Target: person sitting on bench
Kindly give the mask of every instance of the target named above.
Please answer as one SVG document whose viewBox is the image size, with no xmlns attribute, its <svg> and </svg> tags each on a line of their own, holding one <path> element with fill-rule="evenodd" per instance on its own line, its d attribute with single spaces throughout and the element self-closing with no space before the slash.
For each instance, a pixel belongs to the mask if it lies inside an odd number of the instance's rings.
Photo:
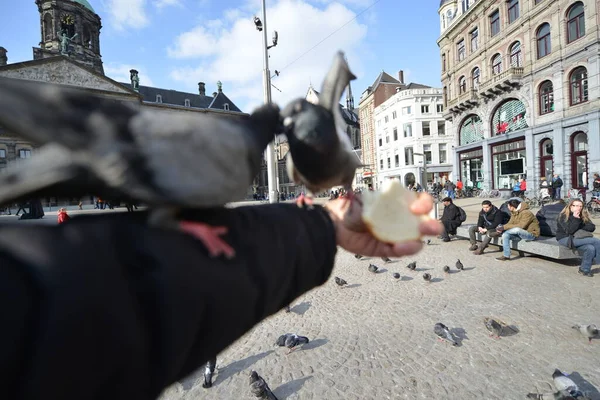
<svg viewBox="0 0 600 400">
<path fill-rule="evenodd" d="M 497 226 L 505 222 L 504 217 L 505 214 L 495 206 L 488 200 L 484 200 L 482 203 L 482 209 L 479 214 L 477 225 L 469 227 L 469 240 L 471 245 L 468 249 L 476 255 L 481 255 L 493 237 L 500 236 L 496 231 Z M 480 233 L 482 236 L 482 242 L 478 247 L 476 239 L 476 233 Z"/>
</svg>

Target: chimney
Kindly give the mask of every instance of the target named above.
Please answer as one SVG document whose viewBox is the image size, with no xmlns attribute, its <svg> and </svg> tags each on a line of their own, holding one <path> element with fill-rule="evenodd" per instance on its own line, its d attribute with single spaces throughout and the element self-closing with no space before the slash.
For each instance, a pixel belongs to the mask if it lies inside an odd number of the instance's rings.
<svg viewBox="0 0 600 400">
<path fill-rule="evenodd" d="M 8 64 L 7 63 L 8 59 L 6 55 L 7 51 L 5 48 L 1 47 L 0 48 L 0 66 L 4 66 Z"/>
<path fill-rule="evenodd" d="M 205 83 L 204 82 L 200 82 L 198 83 L 199 91 L 199 95 L 204 96 L 206 96 L 205 85 Z"/>
<path fill-rule="evenodd" d="M 403 70 L 400 70 L 398 73 L 399 80 L 401 84 L 404 84 L 404 74 Z"/>
<path fill-rule="evenodd" d="M 213 92 L 213 97 L 216 97 L 217 96 L 217 92 Z"/>
</svg>

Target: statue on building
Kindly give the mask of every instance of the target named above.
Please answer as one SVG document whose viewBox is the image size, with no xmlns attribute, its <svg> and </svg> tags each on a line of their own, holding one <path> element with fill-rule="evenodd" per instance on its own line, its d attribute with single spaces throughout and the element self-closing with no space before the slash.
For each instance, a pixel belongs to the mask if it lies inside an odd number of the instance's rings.
<svg viewBox="0 0 600 400">
<path fill-rule="evenodd" d="M 133 90 L 138 91 L 139 91 L 139 80 L 138 71 L 134 69 L 131 69 L 130 72 L 130 79 Z"/>
<path fill-rule="evenodd" d="M 62 30 L 61 32 L 58 32 L 58 36 L 60 41 L 60 51 L 62 55 L 68 55 L 69 53 L 69 48 L 70 42 L 74 40 L 74 38 L 78 36 L 76 32 L 72 37 L 68 37 L 66 30 Z"/>
<path fill-rule="evenodd" d="M 222 83 L 221 81 L 217 81 L 217 84 L 218 92 L 222 92 Z"/>
</svg>

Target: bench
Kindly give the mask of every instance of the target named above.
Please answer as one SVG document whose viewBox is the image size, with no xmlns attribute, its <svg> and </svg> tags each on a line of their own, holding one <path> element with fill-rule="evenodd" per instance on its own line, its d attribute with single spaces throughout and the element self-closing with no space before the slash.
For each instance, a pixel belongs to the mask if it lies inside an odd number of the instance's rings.
<svg viewBox="0 0 600 400">
<path fill-rule="evenodd" d="M 522 256 L 526 253 L 533 254 L 560 260 L 577 259 L 582 257 L 577 253 L 576 253 L 564 246 L 559 245 L 555 237 L 540 236 L 533 241 L 526 241 L 522 240 L 518 241 L 512 241 L 511 245 L 511 249 L 518 251 L 520 256 Z M 476 224 L 464 224 L 457 228 L 457 236 L 469 239 L 469 227 L 470 227 Z M 492 238 L 490 243 L 502 247 L 502 237 Z M 482 240 L 481 234 L 477 233 L 475 235 L 477 242 Z"/>
</svg>

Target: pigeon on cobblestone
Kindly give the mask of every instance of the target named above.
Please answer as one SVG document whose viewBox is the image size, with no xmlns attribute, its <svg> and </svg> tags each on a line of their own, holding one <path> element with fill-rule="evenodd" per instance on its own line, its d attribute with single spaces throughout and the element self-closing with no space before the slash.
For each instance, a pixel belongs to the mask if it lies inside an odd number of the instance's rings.
<svg viewBox="0 0 600 400">
<path fill-rule="evenodd" d="M 386 263 L 390 263 L 393 261 L 390 258 L 386 257 L 381 257 L 382 261 Z"/>
<path fill-rule="evenodd" d="M 498 321 L 493 318 L 487 317 L 485 318 L 484 319 L 484 323 L 487 329 L 491 332 L 490 336 L 499 339 L 502 333 L 503 329 L 503 325 Z"/>
<path fill-rule="evenodd" d="M 294 335 L 291 333 L 287 333 L 278 337 L 278 338 L 275 343 L 275 347 L 276 346 L 282 347 L 285 346 L 285 342 L 288 336 Z"/>
<path fill-rule="evenodd" d="M 249 380 L 251 393 L 256 397 L 261 399 L 268 400 L 277 400 L 277 397 L 273 393 L 264 379 L 255 371 L 251 371 L 250 378 Z"/>
<path fill-rule="evenodd" d="M 447 265 L 446 264 L 443 268 L 443 271 L 446 273 L 450 273 L 450 267 Z"/>
<path fill-rule="evenodd" d="M 337 277 L 335 277 L 335 282 L 338 286 L 343 287 L 343 286 L 349 284 L 344 279 Z"/>
<path fill-rule="evenodd" d="M 583 396 L 583 394 L 575 382 L 558 369 L 555 369 L 552 375 L 555 388 L 558 392 L 563 391 L 576 398 Z"/>
<path fill-rule="evenodd" d="M 538 394 L 540 393 L 531 393 L 527 394 L 527 399 L 542 400 L 576 400 L 576 398 L 572 396 L 567 392 L 563 391 L 559 391 L 555 393 Z M 584 398 L 580 398 L 579 400 L 584 400 Z"/>
<path fill-rule="evenodd" d="M 423 275 L 423 279 L 427 282 L 431 282 L 432 277 L 431 274 L 427 273 L 424 273 Z"/>
<path fill-rule="evenodd" d="M 417 263 L 418 262 L 414 261 L 410 263 L 407 266 L 407 268 L 414 271 L 416 269 Z"/>
<path fill-rule="evenodd" d="M 369 271 L 373 273 L 377 273 L 378 269 L 378 267 L 377 266 L 373 264 L 369 264 L 368 268 L 368 272 Z"/>
<path fill-rule="evenodd" d="M 285 340 L 285 346 L 289 349 L 288 354 L 289 354 L 300 346 L 309 343 L 309 339 L 307 337 L 296 335 L 298 334 L 292 334 L 288 336 L 287 336 Z"/>
<path fill-rule="evenodd" d="M 596 325 L 592 324 L 586 325 L 581 324 L 577 324 L 573 326 L 572 327 L 572 328 L 577 330 L 588 339 L 588 340 L 591 345 L 592 339 L 593 338 L 598 337 L 600 331 L 599 330 Z"/>
<path fill-rule="evenodd" d="M 434 332 L 438 337 L 441 341 L 442 340 L 446 341 L 450 343 L 454 346 L 458 346 L 458 344 L 454 336 L 450 331 L 449 328 L 442 323 L 436 323 L 434 327 Z"/>
<path fill-rule="evenodd" d="M 464 266 L 460 260 L 458 259 L 456 263 L 456 268 L 460 271 L 462 271 L 464 268 Z"/>
<path fill-rule="evenodd" d="M 393 277 L 396 279 L 400 279 L 401 277 L 401 275 L 400 274 L 396 272 L 397 273 L 393 273 Z"/>
<path fill-rule="evenodd" d="M 305 198 L 299 198 L 298 205 L 302 206 L 303 201 L 310 205 L 313 194 L 332 187 L 342 185 L 347 193 L 347 197 L 350 201 L 355 196 L 351 185 L 355 177 L 355 170 L 362 164 L 354 151 L 350 139 L 345 131 L 345 126 L 339 102 L 350 81 L 356 79 L 350 70 L 342 52 L 338 52 L 331 67 L 324 80 L 321 91 L 318 97 L 318 104 L 313 104 L 302 98 L 293 101 L 281 111 L 283 119 L 284 132 L 288 139 L 289 151 L 287 158 L 287 172 L 292 181 L 304 184 L 308 190 Z"/>
<path fill-rule="evenodd" d="M 107 198 L 116 198 L 147 204 L 151 209 L 148 223 L 185 232 L 202 241 L 212 256 L 224 255 L 231 258 L 236 251 L 219 237 L 227 232 L 227 228 L 187 221 L 177 221 L 177 214 L 181 209 L 222 207 L 229 202 L 242 199 L 260 169 L 262 155 L 267 145 L 282 129 L 279 107 L 273 104 L 260 107 L 247 118 L 231 119 L 200 113 L 171 114 L 142 108 L 136 103 L 119 101 L 58 85 L 0 77 L 0 125 L 20 138 L 42 146 L 33 158 L 0 176 L 0 204 L 16 203 L 23 199 L 49 196 L 67 198 L 97 195 Z"/>
<path fill-rule="evenodd" d="M 212 387 L 212 376 L 213 376 L 216 365 L 216 358 L 215 358 L 208 361 L 205 367 L 204 376 L 203 388 L 208 388 Z"/>
</svg>

